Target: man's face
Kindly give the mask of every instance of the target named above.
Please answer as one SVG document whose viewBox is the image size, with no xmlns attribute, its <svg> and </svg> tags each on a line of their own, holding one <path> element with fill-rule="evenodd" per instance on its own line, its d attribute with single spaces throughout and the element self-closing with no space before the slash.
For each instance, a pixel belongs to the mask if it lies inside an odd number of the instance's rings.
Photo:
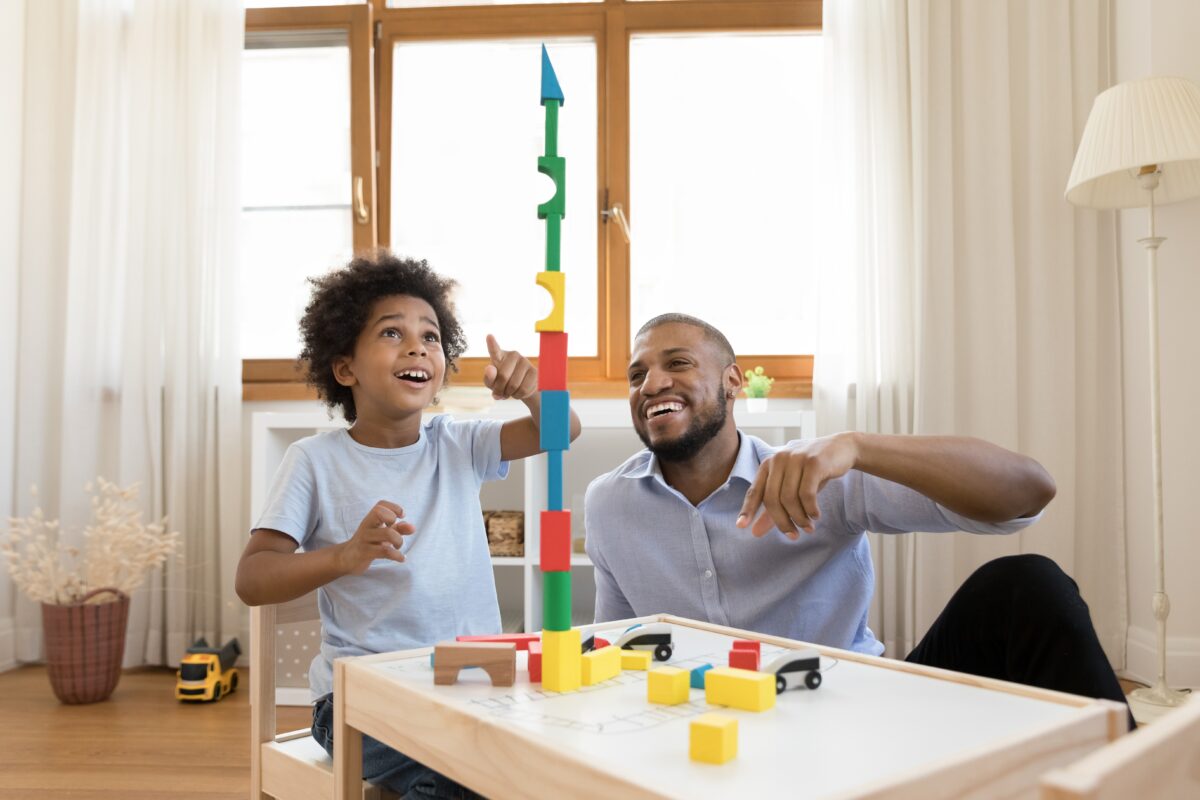
<svg viewBox="0 0 1200 800">
<path fill-rule="evenodd" d="M 647 331 L 635 340 L 628 372 L 630 405 L 634 428 L 646 447 L 664 461 L 685 461 L 691 459 L 727 425 L 727 374 L 731 371 L 719 349 L 707 339 L 700 328 L 682 323 L 665 323 Z"/>
</svg>

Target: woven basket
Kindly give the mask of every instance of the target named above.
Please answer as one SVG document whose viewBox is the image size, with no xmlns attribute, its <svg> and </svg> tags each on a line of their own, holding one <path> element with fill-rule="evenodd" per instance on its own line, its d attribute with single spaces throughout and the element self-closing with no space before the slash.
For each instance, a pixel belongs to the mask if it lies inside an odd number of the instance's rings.
<svg viewBox="0 0 1200 800">
<path fill-rule="evenodd" d="M 114 588 L 99 588 L 88 593 L 76 604 L 42 604 L 43 628 L 50 682 L 54 693 L 61 702 L 68 704 L 81 704 L 102 701 L 111 695 L 120 678 L 129 610 L 129 596 Z M 104 593 L 113 593 L 116 600 L 97 604 L 87 604 L 88 599 Z"/>
</svg>

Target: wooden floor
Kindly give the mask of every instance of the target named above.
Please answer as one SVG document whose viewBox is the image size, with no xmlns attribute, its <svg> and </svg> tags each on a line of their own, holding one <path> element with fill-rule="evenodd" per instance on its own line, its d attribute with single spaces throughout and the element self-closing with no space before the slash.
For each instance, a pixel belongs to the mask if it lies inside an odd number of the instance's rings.
<svg viewBox="0 0 1200 800">
<path fill-rule="evenodd" d="M 241 688 L 218 703 L 185 704 L 174 699 L 175 671 L 151 668 L 126 671 L 111 698 L 105 702 L 74 706 L 62 705 L 53 695 L 44 666 L 30 666 L 0 674 L 0 798 L 18 800 L 86 800 L 93 798 L 129 800 L 184 798 L 245 800 L 249 795 L 249 710 L 246 671 L 239 669 Z M 278 711 L 279 731 L 307 728 L 311 723 L 311 709 L 287 707 Z"/>
</svg>

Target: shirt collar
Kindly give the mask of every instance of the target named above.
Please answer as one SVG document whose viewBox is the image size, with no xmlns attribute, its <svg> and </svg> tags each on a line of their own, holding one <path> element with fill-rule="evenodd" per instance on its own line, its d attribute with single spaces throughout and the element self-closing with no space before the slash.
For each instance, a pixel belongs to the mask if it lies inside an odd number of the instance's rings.
<svg viewBox="0 0 1200 800">
<path fill-rule="evenodd" d="M 741 479 L 748 485 L 752 483 L 756 476 L 761 460 L 759 455 L 750 438 L 739 430 L 739 447 L 735 462 L 731 470 L 728 480 Z M 657 455 L 647 449 L 647 457 L 642 463 L 625 474 L 626 478 L 634 479 L 653 478 L 665 486 L 667 485 L 662 475 L 661 464 Z"/>
</svg>

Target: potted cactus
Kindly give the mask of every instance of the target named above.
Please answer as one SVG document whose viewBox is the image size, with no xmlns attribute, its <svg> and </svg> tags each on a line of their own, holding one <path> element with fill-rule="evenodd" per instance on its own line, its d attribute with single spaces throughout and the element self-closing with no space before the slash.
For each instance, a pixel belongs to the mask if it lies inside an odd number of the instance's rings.
<svg viewBox="0 0 1200 800">
<path fill-rule="evenodd" d="M 757 366 L 752 370 L 745 371 L 746 384 L 743 389 L 747 398 L 747 410 L 752 413 L 761 412 L 767 410 L 767 398 L 774 380 L 765 373 L 763 367 Z"/>
</svg>

